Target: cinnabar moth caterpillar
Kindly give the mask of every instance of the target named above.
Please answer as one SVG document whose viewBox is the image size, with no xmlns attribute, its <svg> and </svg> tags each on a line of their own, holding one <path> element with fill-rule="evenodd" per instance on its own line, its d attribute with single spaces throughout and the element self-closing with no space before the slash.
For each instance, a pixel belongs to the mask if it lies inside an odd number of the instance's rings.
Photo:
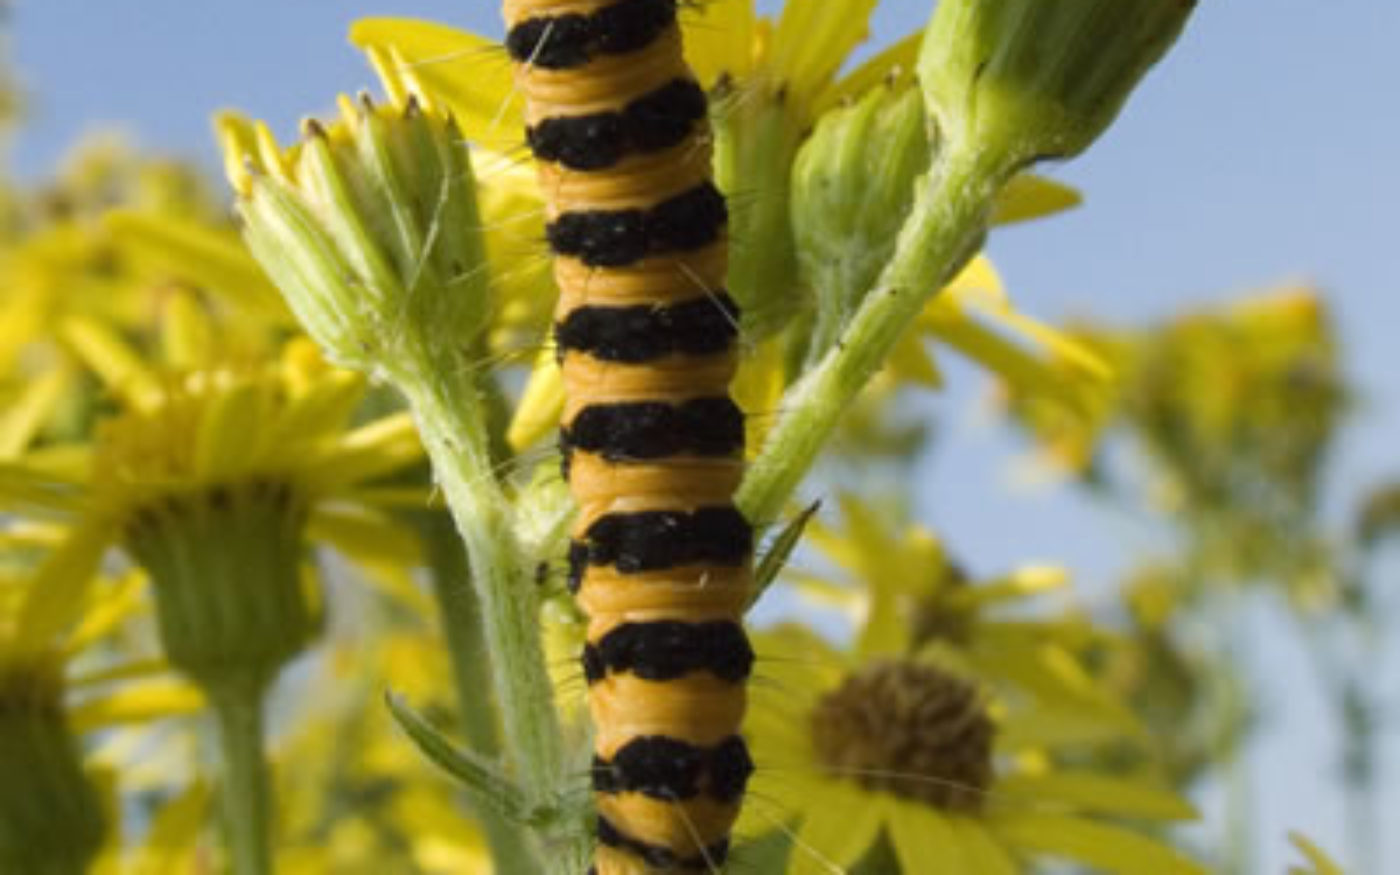
<svg viewBox="0 0 1400 875">
<path fill-rule="evenodd" d="M 682 59 L 676 0 L 505 0 L 506 46 L 517 65 L 517 85 L 526 98 L 527 141 L 537 160 L 548 207 L 547 235 L 561 292 L 555 332 L 567 398 L 561 434 L 566 473 L 580 508 L 570 551 L 570 584 L 589 619 L 583 662 L 595 732 L 593 779 L 598 817 L 595 871 L 599 874 L 712 871 L 721 867 L 753 764 L 739 732 L 754 655 L 741 623 L 751 588 L 752 528 L 732 502 L 743 468 L 744 421 L 728 390 L 736 367 L 737 306 L 725 292 L 727 207 L 713 181 L 705 94 Z"/>
</svg>

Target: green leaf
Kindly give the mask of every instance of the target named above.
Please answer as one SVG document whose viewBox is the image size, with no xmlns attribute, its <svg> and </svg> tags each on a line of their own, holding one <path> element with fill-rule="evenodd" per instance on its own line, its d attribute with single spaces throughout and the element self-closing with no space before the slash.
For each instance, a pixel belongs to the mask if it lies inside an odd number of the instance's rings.
<svg viewBox="0 0 1400 875">
<path fill-rule="evenodd" d="M 527 804 L 524 792 L 492 762 L 468 750 L 457 747 L 392 691 L 385 695 L 386 704 L 398 725 L 425 756 L 460 782 L 473 800 L 498 811 L 504 816 L 520 823 L 535 822 L 539 815 Z"/>
<path fill-rule="evenodd" d="M 773 582 L 788 560 L 799 542 L 808 523 L 820 509 L 821 500 L 814 502 L 800 513 L 782 530 L 761 559 L 755 572 L 754 591 L 748 607 L 751 610 Z"/>
</svg>

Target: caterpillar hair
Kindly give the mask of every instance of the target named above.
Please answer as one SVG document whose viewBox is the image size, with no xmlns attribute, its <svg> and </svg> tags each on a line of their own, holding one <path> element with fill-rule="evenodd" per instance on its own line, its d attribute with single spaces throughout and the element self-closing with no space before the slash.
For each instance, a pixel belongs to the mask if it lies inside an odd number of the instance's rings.
<svg viewBox="0 0 1400 875">
<path fill-rule="evenodd" d="M 732 503 L 743 466 L 744 421 L 728 390 L 737 365 L 737 306 L 725 292 L 727 205 L 712 181 L 706 95 L 683 61 L 676 0 L 505 0 L 506 42 L 526 104 L 526 141 L 536 158 L 547 203 L 547 236 L 561 293 L 554 333 L 567 396 L 561 431 L 564 471 L 580 508 L 569 552 L 569 585 L 589 619 L 583 665 L 595 735 L 592 773 L 597 812 L 596 874 L 716 872 L 728 856 L 730 836 L 753 766 L 740 730 L 754 654 L 740 622 L 751 591 L 753 528 Z"/>
</svg>

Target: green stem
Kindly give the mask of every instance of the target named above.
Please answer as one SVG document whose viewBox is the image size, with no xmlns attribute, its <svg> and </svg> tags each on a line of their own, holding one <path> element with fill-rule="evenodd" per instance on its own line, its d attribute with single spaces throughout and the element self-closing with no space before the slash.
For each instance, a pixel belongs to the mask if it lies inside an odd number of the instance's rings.
<svg viewBox="0 0 1400 875">
<path fill-rule="evenodd" d="M 493 474 L 488 437 L 478 393 L 468 370 L 455 361 L 442 361 L 423 354 L 411 371 L 394 375 L 413 408 L 433 468 L 466 549 L 470 573 L 481 613 L 482 627 L 502 719 L 505 752 L 514 776 L 531 803 L 545 810 L 556 804 L 564 784 L 563 746 L 540 638 L 538 595 L 516 534 L 510 505 Z M 553 854 L 560 867 L 571 865 L 568 854 Z"/>
<path fill-rule="evenodd" d="M 433 588 L 441 617 L 450 659 L 463 731 L 472 750 L 487 757 L 495 757 L 500 749 L 496 710 L 489 692 L 491 680 L 482 639 L 482 620 L 476 595 L 470 583 L 470 575 L 460 543 L 447 516 L 440 511 L 433 511 L 424 524 Z M 498 870 L 506 873 L 538 871 L 538 858 L 533 844 L 523 828 L 487 806 L 478 806 L 473 810 L 485 831 Z"/>
<path fill-rule="evenodd" d="M 975 250 L 984 232 L 991 202 L 1004 177 L 1001 166 L 968 151 L 951 148 L 936 159 L 899 236 L 892 258 L 828 354 L 783 397 L 783 414 L 750 469 L 736 499 L 749 518 L 761 524 L 775 519 L 856 395 L 880 369 L 902 335 L 928 301 Z"/>
<path fill-rule="evenodd" d="M 225 824 L 231 875 L 269 875 L 274 871 L 271 830 L 273 819 L 270 771 L 263 750 L 263 721 L 261 692 L 250 686 L 235 690 L 211 691 L 211 701 L 218 721 L 222 768 L 221 799 Z"/>
</svg>

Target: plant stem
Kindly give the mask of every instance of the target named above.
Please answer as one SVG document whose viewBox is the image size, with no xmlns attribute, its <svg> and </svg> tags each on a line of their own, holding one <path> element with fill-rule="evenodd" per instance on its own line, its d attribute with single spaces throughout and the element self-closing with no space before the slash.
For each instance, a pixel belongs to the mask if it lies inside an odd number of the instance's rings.
<svg viewBox="0 0 1400 875">
<path fill-rule="evenodd" d="M 856 395 L 880 369 L 902 335 L 928 301 L 976 249 L 983 236 L 991 201 L 1004 178 L 1001 165 L 952 146 L 936 158 L 900 233 L 892 258 L 828 354 L 785 395 L 782 415 L 747 474 L 736 500 L 749 519 L 760 525 L 775 519 Z"/>
<path fill-rule="evenodd" d="M 427 515 L 423 525 L 434 590 L 451 662 L 461 724 L 468 743 L 474 751 L 488 757 L 495 757 L 500 751 L 500 736 L 495 706 L 489 693 L 491 680 L 482 639 L 482 619 L 460 541 L 453 530 L 451 521 L 442 511 L 434 510 Z M 509 821 L 489 806 L 475 806 L 474 812 L 486 833 L 497 869 L 504 873 L 538 871 L 537 855 L 529 837 L 520 825 Z"/>
<path fill-rule="evenodd" d="M 456 361 L 420 355 L 412 371 L 393 375 L 414 410 L 434 471 L 466 548 L 469 568 L 481 614 L 481 626 L 502 720 L 504 748 L 514 776 L 531 803 L 543 809 L 555 805 L 563 780 L 563 745 L 539 635 L 538 596 L 516 535 L 511 507 L 493 475 L 488 437 L 479 396 L 469 370 Z M 571 855 L 554 854 L 555 861 Z"/>
<path fill-rule="evenodd" d="M 226 839 L 232 875 L 269 875 L 274 871 L 271 834 L 272 804 L 269 768 L 263 753 L 263 723 L 261 691 L 251 686 L 211 691 L 211 701 L 218 720 L 222 767 L 221 801 L 225 821 Z"/>
</svg>

